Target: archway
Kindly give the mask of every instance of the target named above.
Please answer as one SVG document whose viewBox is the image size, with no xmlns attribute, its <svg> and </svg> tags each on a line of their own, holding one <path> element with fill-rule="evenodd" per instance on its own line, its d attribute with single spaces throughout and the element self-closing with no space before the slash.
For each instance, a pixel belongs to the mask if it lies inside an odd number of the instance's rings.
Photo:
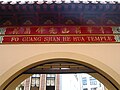
<svg viewBox="0 0 120 90">
<path fill-rule="evenodd" d="M 28 69 L 37 65 L 50 62 L 54 62 L 58 60 L 63 61 L 63 62 L 66 61 L 72 62 L 84 65 L 97 71 L 98 72 L 98 76 L 97 74 L 92 75 L 97 78 L 97 77 L 101 77 L 101 81 L 103 84 L 107 83 L 106 86 L 108 88 L 114 90 L 119 90 L 120 86 L 120 83 L 118 79 L 120 78 L 118 74 L 110 68 L 97 60 L 90 57 L 79 54 L 67 52 L 54 52 L 52 53 L 48 53 L 42 54 L 32 57 L 28 59 L 26 59 L 16 65 L 9 70 L 3 75 L 1 77 L 1 90 L 12 90 L 10 89 L 15 83 L 16 81 L 17 83 L 17 79 L 21 79 L 22 80 L 22 78 L 20 78 L 20 77 L 24 71 L 28 70 Z"/>
</svg>

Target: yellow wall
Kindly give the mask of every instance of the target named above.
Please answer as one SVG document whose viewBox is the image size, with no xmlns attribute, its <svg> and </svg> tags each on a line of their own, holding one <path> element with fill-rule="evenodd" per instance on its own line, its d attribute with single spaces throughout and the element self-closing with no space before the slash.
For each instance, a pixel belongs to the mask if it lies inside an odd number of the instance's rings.
<svg viewBox="0 0 120 90">
<path fill-rule="evenodd" d="M 9 82 L 10 80 L 16 76 L 14 75 L 16 72 L 16 75 L 21 73 L 22 72 L 26 69 L 25 67 L 29 68 L 27 66 L 33 63 L 34 63 L 45 60 L 57 58 L 63 58 L 76 60 L 84 62 L 94 66 L 94 67 L 93 67 L 94 69 L 99 70 L 100 73 L 104 74 L 105 71 L 107 77 L 108 74 L 108 76 L 114 84 L 116 84 L 119 89 L 120 87 L 120 48 L 120 44 L 115 43 L 117 44 L 115 44 L 31 44 L 9 45 L 0 45 L 0 85 L 2 85 L 0 89 L 6 85 L 7 84 L 3 82 Z M 95 66 L 96 67 L 98 68 L 94 68 Z"/>
</svg>

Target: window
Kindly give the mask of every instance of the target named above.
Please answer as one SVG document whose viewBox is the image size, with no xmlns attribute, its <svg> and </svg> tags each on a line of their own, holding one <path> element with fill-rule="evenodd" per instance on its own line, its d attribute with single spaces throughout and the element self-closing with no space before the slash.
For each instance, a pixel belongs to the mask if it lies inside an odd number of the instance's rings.
<svg viewBox="0 0 120 90">
<path fill-rule="evenodd" d="M 95 78 L 91 77 L 90 78 L 90 85 L 97 85 L 97 80 Z M 94 90 L 94 89 L 93 88 L 93 90 Z"/>
<path fill-rule="evenodd" d="M 83 85 L 87 85 L 87 78 L 85 77 L 83 77 L 82 80 Z"/>
<path fill-rule="evenodd" d="M 98 90 L 95 88 L 91 88 L 91 90 Z"/>
<path fill-rule="evenodd" d="M 24 86 L 22 84 L 19 86 L 19 90 L 24 90 Z"/>
<path fill-rule="evenodd" d="M 46 90 L 55 90 L 55 74 L 47 74 L 46 79 Z"/>
<path fill-rule="evenodd" d="M 31 90 L 35 89 L 36 87 L 36 90 L 38 90 L 40 85 L 40 74 L 34 74 L 33 76 L 32 74 L 31 81 Z"/>
<path fill-rule="evenodd" d="M 89 90 L 86 88 L 82 89 L 85 90 Z"/>
<path fill-rule="evenodd" d="M 55 74 L 47 74 L 46 81 L 47 84 L 45 85 L 50 86 L 55 86 Z"/>
<path fill-rule="evenodd" d="M 17 86 L 15 90 L 24 90 L 24 85 L 25 87 L 24 82 L 24 80 L 22 83 L 18 85 L 18 88 Z"/>
</svg>

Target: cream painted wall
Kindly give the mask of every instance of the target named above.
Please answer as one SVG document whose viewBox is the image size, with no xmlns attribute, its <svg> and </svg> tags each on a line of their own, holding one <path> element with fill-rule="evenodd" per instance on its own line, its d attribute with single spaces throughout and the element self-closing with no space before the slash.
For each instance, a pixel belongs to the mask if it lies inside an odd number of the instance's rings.
<svg viewBox="0 0 120 90">
<path fill-rule="evenodd" d="M 118 76 L 117 77 L 120 77 L 120 45 L 120 44 L 115 43 L 117 44 L 28 44 L 12 45 L 0 45 L 0 78 L 2 78 L 2 74 L 3 75 L 13 67 L 17 64 L 23 61 L 24 60 L 37 55 L 46 53 L 57 52 L 69 52 L 73 53 L 80 54 L 93 58 L 98 61 L 103 63 L 117 73 Z M 118 79 L 119 85 L 120 83 L 120 78 Z M 2 79 L 0 79 L 0 82 L 2 82 Z"/>
</svg>

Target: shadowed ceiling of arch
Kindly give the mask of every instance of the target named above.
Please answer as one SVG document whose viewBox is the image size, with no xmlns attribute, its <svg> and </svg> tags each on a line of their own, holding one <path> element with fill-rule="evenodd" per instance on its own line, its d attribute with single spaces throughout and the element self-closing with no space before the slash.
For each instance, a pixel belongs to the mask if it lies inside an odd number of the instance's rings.
<svg viewBox="0 0 120 90">
<path fill-rule="evenodd" d="M 24 74 L 46 74 L 51 73 L 49 74 L 55 73 L 53 74 L 67 73 L 94 73 L 98 72 L 84 65 L 71 62 L 65 61 L 54 61 L 56 62 L 51 62 L 38 65 L 29 69 L 24 72 Z"/>
</svg>

